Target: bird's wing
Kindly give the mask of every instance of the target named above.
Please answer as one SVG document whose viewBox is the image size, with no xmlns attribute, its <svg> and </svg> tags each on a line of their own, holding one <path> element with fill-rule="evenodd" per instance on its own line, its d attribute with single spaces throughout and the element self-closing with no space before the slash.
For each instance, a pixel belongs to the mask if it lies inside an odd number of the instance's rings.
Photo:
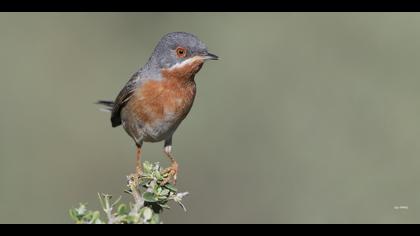
<svg viewBox="0 0 420 236">
<path fill-rule="evenodd" d="M 112 110 L 111 119 L 112 127 L 116 127 L 120 125 L 121 125 L 121 119 L 120 114 L 121 110 L 130 99 L 132 96 L 140 81 L 140 76 L 139 72 L 136 72 L 130 79 L 124 87 L 120 92 L 115 100 L 114 105 Z"/>
</svg>

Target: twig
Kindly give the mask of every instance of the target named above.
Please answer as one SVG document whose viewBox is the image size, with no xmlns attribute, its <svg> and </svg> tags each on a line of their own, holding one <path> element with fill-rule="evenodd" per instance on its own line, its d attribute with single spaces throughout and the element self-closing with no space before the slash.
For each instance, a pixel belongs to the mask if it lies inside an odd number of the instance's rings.
<svg viewBox="0 0 420 236">
<path fill-rule="evenodd" d="M 172 185 L 168 183 L 163 186 L 160 185 L 164 180 L 159 163 L 152 164 L 145 162 L 143 166 L 144 172 L 142 176 L 138 178 L 128 177 L 128 188 L 125 192 L 129 193 L 133 198 L 134 204 L 129 203 L 129 207 L 125 204 L 121 204 L 117 205 L 121 199 L 121 197 L 117 199 L 114 203 L 111 203 L 112 196 L 105 194 L 99 194 L 99 198 L 102 208 L 105 213 L 107 220 L 101 220 L 100 211 L 87 211 L 85 204 L 81 204 L 78 208 L 70 209 L 70 216 L 77 224 L 150 224 L 163 223 L 160 219 L 160 215 L 164 209 L 170 209 L 168 202 L 176 202 L 186 211 L 185 207 L 182 203 L 183 198 L 189 193 L 179 193 L 177 189 Z"/>
</svg>

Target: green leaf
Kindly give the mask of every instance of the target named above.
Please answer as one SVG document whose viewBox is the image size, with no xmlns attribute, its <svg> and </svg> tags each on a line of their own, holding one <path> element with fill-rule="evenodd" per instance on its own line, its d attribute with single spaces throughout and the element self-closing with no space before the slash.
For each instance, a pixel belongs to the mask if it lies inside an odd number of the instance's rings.
<svg viewBox="0 0 420 236">
<path fill-rule="evenodd" d="M 173 192 L 176 192 L 174 193 L 178 192 L 178 190 L 175 186 L 170 183 L 168 183 L 165 185 L 163 186 Z"/>
<path fill-rule="evenodd" d="M 146 161 L 146 162 L 143 163 L 143 169 L 145 173 L 150 173 L 152 170 L 153 169 L 153 165 L 150 163 Z"/>
<path fill-rule="evenodd" d="M 86 214 L 87 210 L 85 205 L 80 203 L 80 204 L 79 208 L 77 208 L 75 209 L 76 213 L 78 216 L 82 216 Z"/>
<path fill-rule="evenodd" d="M 170 209 L 170 206 L 166 204 L 159 204 L 159 206 L 165 209 Z"/>
<path fill-rule="evenodd" d="M 157 202 L 157 199 L 156 199 L 154 194 L 150 192 L 145 192 L 143 195 L 143 197 L 144 201 L 149 202 Z"/>
<path fill-rule="evenodd" d="M 140 186 L 144 186 L 150 182 L 150 181 L 151 180 L 144 178 L 140 180 L 139 185 Z"/>
<path fill-rule="evenodd" d="M 125 204 L 121 204 L 118 208 L 117 211 L 118 215 L 124 215 L 128 213 L 128 208 Z"/>
<path fill-rule="evenodd" d="M 143 218 L 147 221 L 148 221 L 152 218 L 153 214 L 153 211 L 148 207 L 146 207 L 143 212 Z"/>
<path fill-rule="evenodd" d="M 158 214 L 154 214 L 151 220 L 152 225 L 153 224 L 157 224 L 160 223 L 160 216 Z"/>
<path fill-rule="evenodd" d="M 162 190 L 160 193 L 160 195 L 165 196 L 167 196 L 170 192 L 170 190 L 166 189 Z"/>
<path fill-rule="evenodd" d="M 99 220 L 100 216 L 100 212 L 98 211 L 94 211 L 96 212 L 93 212 L 91 221 L 94 223 L 95 223 Z"/>
<path fill-rule="evenodd" d="M 162 175 L 158 170 L 155 174 L 156 179 L 161 180 L 163 180 L 163 176 Z"/>
<path fill-rule="evenodd" d="M 70 217 L 72 220 L 77 222 L 78 220 L 79 222 L 79 218 L 75 209 L 70 209 L 69 212 Z"/>
<path fill-rule="evenodd" d="M 98 219 L 93 222 L 95 224 L 104 224 L 104 222 L 102 220 Z"/>
<path fill-rule="evenodd" d="M 125 217 L 125 222 L 129 224 L 132 224 L 136 222 L 136 217 L 134 216 L 127 215 L 129 216 Z"/>
</svg>

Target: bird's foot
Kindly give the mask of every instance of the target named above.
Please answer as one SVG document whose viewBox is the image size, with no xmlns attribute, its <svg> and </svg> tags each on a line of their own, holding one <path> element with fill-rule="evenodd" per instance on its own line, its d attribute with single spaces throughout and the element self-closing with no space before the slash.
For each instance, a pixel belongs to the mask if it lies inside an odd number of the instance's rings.
<svg viewBox="0 0 420 236">
<path fill-rule="evenodd" d="M 172 182 L 175 186 L 176 183 L 178 170 L 178 164 L 175 162 L 173 162 L 171 166 L 163 171 L 163 175 L 165 176 L 164 180 L 162 181 L 160 185 L 163 186 L 165 185 L 172 180 Z"/>
<path fill-rule="evenodd" d="M 127 176 L 129 182 L 134 182 L 132 183 L 138 184 L 139 180 L 143 174 L 142 170 L 138 168 L 137 167 L 136 173 L 131 174 Z"/>
</svg>

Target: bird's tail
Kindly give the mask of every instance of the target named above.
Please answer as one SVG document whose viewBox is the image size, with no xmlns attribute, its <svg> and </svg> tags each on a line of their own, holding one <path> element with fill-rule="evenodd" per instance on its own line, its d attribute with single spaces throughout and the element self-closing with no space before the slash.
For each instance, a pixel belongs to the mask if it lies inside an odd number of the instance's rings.
<svg viewBox="0 0 420 236">
<path fill-rule="evenodd" d="M 99 109 L 102 111 L 108 112 L 112 112 L 114 106 L 114 102 L 112 101 L 100 100 L 95 103 L 101 105 L 105 106 L 106 107 Z"/>
</svg>

